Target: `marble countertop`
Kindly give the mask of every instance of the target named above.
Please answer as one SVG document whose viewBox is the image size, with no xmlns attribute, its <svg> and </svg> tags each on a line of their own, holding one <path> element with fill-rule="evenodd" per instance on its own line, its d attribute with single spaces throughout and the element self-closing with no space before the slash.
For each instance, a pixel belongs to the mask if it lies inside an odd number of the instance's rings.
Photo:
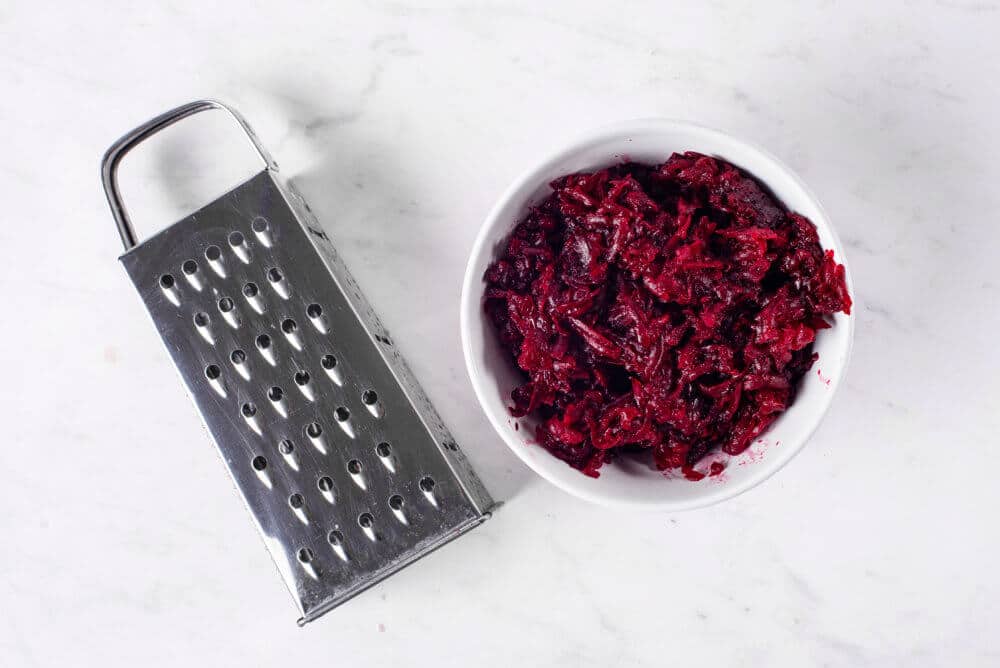
<svg viewBox="0 0 1000 668">
<path fill-rule="evenodd" d="M 9 374 L 0 392 L 9 432 L 0 457 L 0 663 L 7 666 L 94 665 L 594 666 L 727 665 L 996 665 L 1000 527 L 990 514 L 1000 502 L 991 462 L 1000 438 L 1000 359 L 993 338 L 1000 325 L 999 241 L 1000 4 L 986 0 L 814 3 L 469 3 L 401 0 L 394 2 L 265 3 L 7 3 L 0 8 L 1 288 L 6 305 L 0 361 Z M 583 505 L 540 479 L 508 451 L 477 408 L 461 357 L 457 304 L 465 259 L 482 218 L 515 175 L 551 148 L 595 124 L 641 116 L 678 117 L 721 128 L 764 145 L 798 171 L 822 200 L 846 245 L 857 288 L 857 337 L 849 375 L 823 425 L 797 459 L 767 483 L 725 504 L 685 514 L 640 515 Z M 241 109 L 308 200 L 492 493 L 506 503 L 490 522 L 302 630 L 294 626 L 295 610 L 116 258 L 121 249 L 97 178 L 99 156 L 121 132 L 176 104 L 208 95 Z M 158 141 L 127 165 L 122 184 L 141 233 L 148 233 L 214 197 L 246 163 L 179 137 Z"/>
</svg>

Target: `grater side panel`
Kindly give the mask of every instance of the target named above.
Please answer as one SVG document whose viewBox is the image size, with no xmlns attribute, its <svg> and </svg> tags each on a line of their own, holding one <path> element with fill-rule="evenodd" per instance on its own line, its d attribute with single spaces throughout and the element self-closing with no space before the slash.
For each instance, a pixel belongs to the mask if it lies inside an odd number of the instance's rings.
<svg viewBox="0 0 1000 668">
<path fill-rule="evenodd" d="M 419 413 L 427 408 L 412 401 L 412 389 L 399 386 L 398 372 L 374 343 L 376 337 L 357 316 L 356 303 L 345 294 L 281 191 L 271 171 L 265 170 L 200 210 L 134 247 L 121 258 L 202 416 L 306 622 L 486 519 L 488 505 L 461 468 L 454 467 L 454 450 L 440 447 L 441 435 Z"/>
<path fill-rule="evenodd" d="M 337 251 L 331 239 L 324 231 L 304 198 L 290 181 L 277 181 L 288 202 L 297 212 L 299 219 L 309 233 L 310 240 L 322 257 L 346 297 L 372 337 L 372 341 L 423 420 L 426 427 L 434 437 L 453 471 L 462 483 L 467 493 L 481 513 L 487 513 L 495 507 L 495 503 L 450 432 L 410 369 L 407 363 Z"/>
</svg>

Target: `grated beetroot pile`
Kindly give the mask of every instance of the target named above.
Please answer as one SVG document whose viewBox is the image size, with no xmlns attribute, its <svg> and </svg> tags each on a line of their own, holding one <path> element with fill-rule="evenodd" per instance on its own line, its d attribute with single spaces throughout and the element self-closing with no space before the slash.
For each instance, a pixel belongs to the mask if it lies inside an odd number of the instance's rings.
<svg viewBox="0 0 1000 668">
<path fill-rule="evenodd" d="M 815 228 L 808 219 L 784 209 L 759 183 L 726 162 L 689 151 L 657 166 L 629 163 L 592 173 L 568 175 L 551 183 L 554 192 L 514 229 L 502 257 L 486 271 L 485 309 L 527 381 L 512 392 L 512 416 L 538 415 L 537 441 L 552 454 L 594 478 L 603 464 L 622 452 L 650 452 L 658 470 L 681 469 L 689 479 L 704 477 L 693 466 L 717 448 L 732 455 L 742 452 L 793 400 L 797 384 L 816 358 L 811 346 L 817 331 L 830 326 L 825 317 L 851 308 L 842 265 L 820 247 Z M 714 461 L 710 474 L 721 472 L 722 464 Z"/>
</svg>

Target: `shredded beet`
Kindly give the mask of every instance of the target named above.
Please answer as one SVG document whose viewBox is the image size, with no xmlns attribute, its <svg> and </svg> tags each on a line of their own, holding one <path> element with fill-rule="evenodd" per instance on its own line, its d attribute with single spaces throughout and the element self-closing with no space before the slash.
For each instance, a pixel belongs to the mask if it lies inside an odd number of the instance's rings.
<svg viewBox="0 0 1000 668">
<path fill-rule="evenodd" d="M 486 270 L 485 309 L 527 381 L 512 392 L 512 416 L 538 416 L 537 441 L 551 453 L 589 476 L 598 477 L 600 466 L 622 452 L 650 452 L 658 470 L 681 469 L 689 479 L 705 477 L 693 467 L 712 451 L 739 454 L 791 404 L 798 382 L 816 359 L 811 345 L 818 330 L 831 326 L 826 318 L 836 312 L 851 313 L 843 266 L 820 247 L 815 227 L 807 218 L 786 210 L 757 181 L 722 160 L 687 151 L 657 166 L 628 163 L 592 173 L 567 175 L 552 182 L 553 193 L 515 227 L 501 258 Z"/>
</svg>

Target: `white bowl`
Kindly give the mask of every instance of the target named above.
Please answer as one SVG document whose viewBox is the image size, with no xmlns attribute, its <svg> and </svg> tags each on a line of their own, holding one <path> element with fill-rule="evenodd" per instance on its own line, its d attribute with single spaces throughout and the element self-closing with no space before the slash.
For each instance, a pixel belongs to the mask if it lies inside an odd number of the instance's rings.
<svg viewBox="0 0 1000 668">
<path fill-rule="evenodd" d="M 834 250 L 837 261 L 846 264 L 842 246 L 817 199 L 791 170 L 762 149 L 715 130 L 669 120 L 635 120 L 600 128 L 541 161 L 522 175 L 503 194 L 486 219 L 472 249 L 465 276 L 461 304 L 461 334 L 467 369 L 477 396 L 492 425 L 512 451 L 541 476 L 571 494 L 602 505 L 675 511 L 705 506 L 730 498 L 755 486 L 779 470 L 803 447 L 826 413 L 845 372 L 853 338 L 854 317 L 838 313 L 833 328 L 819 332 L 813 347 L 820 357 L 802 381 L 795 401 L 747 451 L 729 460 L 723 474 L 696 482 L 656 471 L 645 463 L 622 456 L 601 468 L 599 479 L 589 478 L 532 442 L 536 423 L 529 418 L 513 419 L 508 412 L 511 390 L 523 382 L 512 361 L 501 347 L 483 308 L 483 273 L 503 249 L 506 238 L 531 207 L 551 193 L 548 183 L 561 175 L 598 169 L 628 160 L 647 163 L 662 163 L 674 152 L 691 150 L 722 158 L 749 172 L 768 187 L 790 209 L 808 217 L 816 226 L 822 247 Z M 853 297 L 853 286 L 849 270 L 846 284 Z"/>
</svg>

